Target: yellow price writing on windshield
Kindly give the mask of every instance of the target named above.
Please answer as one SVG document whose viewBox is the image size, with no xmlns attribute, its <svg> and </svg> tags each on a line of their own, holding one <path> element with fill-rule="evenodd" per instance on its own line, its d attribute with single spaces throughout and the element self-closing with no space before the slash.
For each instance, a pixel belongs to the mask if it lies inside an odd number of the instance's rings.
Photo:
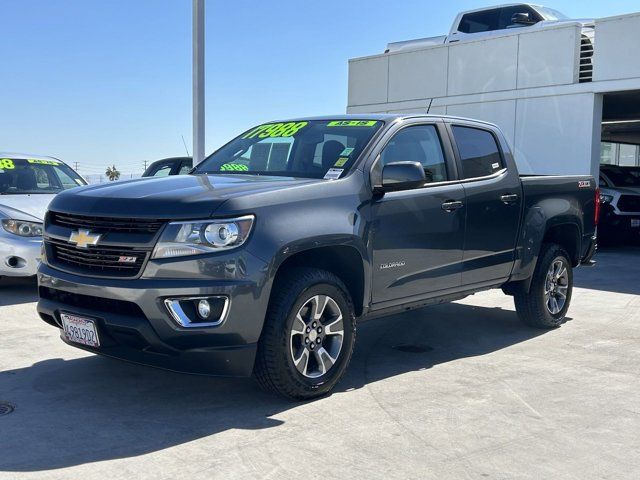
<svg viewBox="0 0 640 480">
<path fill-rule="evenodd" d="M 55 160 L 37 159 L 28 159 L 27 162 L 31 164 L 50 165 L 59 165 L 62 163 L 60 162 Z"/>
<path fill-rule="evenodd" d="M 267 124 L 259 126 L 245 134 L 242 138 L 246 139 L 255 138 L 273 138 L 292 137 L 300 130 L 306 126 L 309 122 L 288 122 L 286 123 L 279 123 Z"/>
<path fill-rule="evenodd" d="M 5 158 L 4 159 L 0 159 L 0 169 L 4 169 L 7 170 L 11 169 L 15 169 L 15 165 L 13 161 L 13 160 Z"/>
</svg>

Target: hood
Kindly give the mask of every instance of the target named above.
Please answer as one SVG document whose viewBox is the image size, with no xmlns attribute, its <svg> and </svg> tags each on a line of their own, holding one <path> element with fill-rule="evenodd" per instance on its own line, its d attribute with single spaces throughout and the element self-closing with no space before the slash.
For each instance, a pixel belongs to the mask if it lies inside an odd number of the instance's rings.
<svg viewBox="0 0 640 480">
<path fill-rule="evenodd" d="M 267 176 L 244 175 L 181 175 L 158 178 L 151 177 L 135 180 L 101 184 L 77 188 L 58 194 L 50 206 L 51 210 L 80 215 L 169 219 L 190 219 L 210 217 L 220 205 L 230 198 L 289 188 L 293 186 L 324 182 L 318 179 L 300 179 L 288 177 L 268 177 Z"/>
<path fill-rule="evenodd" d="M 43 221 L 45 213 L 50 203 L 55 196 L 54 194 L 22 194 L 18 195 L 0 195 L 0 212 L 10 218 L 29 221 Z"/>
</svg>

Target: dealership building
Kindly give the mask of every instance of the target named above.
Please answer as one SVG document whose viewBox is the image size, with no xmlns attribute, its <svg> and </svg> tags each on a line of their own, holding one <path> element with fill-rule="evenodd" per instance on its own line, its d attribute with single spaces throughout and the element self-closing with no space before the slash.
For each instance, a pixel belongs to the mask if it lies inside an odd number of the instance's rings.
<svg viewBox="0 0 640 480">
<path fill-rule="evenodd" d="M 600 162 L 639 166 L 640 124 L 640 13 L 596 19 L 594 28 L 586 36 L 583 24 L 576 22 L 564 23 L 533 31 L 526 28 L 507 30 L 504 34 L 467 42 L 424 46 L 349 60 L 348 113 L 371 113 L 394 112 L 444 114 L 482 119 L 499 125 L 511 144 L 521 173 L 552 174 L 598 174 Z"/>
</svg>

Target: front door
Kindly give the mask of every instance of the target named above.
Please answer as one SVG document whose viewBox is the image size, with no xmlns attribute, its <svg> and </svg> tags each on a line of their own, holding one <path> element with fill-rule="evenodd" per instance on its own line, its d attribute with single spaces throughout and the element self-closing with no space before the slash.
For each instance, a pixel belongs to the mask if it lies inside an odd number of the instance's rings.
<svg viewBox="0 0 640 480">
<path fill-rule="evenodd" d="M 457 287 L 461 284 L 461 266 L 465 224 L 464 189 L 460 184 L 447 184 L 452 178 L 443 152 L 439 129 L 434 125 L 412 125 L 404 128 L 394 135 L 381 153 L 380 162 L 384 164 L 401 161 L 417 161 L 424 166 L 427 182 L 423 187 L 394 192 L 388 192 L 374 202 L 372 209 L 373 219 L 372 241 L 373 259 L 373 304 L 407 298 Z"/>
</svg>

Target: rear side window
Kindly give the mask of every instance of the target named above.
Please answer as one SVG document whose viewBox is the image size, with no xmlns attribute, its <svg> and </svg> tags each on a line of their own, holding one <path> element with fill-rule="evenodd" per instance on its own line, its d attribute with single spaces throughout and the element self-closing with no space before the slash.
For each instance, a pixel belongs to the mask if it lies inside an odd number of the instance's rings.
<svg viewBox="0 0 640 480">
<path fill-rule="evenodd" d="M 453 126 L 452 129 L 459 153 L 461 161 L 464 179 L 481 177 L 493 174 L 503 168 L 503 164 L 498 146 L 492 133 L 488 131 L 474 128 L 458 126 Z"/>
<path fill-rule="evenodd" d="M 463 33 L 477 33 L 491 31 L 498 29 L 499 20 L 501 9 L 493 9 L 470 13 L 463 15 L 458 30 Z"/>
</svg>

